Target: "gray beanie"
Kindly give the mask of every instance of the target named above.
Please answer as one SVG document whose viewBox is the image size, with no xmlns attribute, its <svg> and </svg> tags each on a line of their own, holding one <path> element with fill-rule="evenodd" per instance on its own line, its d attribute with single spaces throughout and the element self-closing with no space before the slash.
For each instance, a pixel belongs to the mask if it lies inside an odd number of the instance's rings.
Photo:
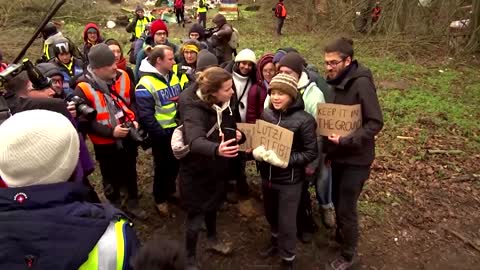
<svg viewBox="0 0 480 270">
<path fill-rule="evenodd" d="M 90 68 L 100 68 L 113 65 L 115 62 L 115 57 L 113 53 L 107 45 L 103 43 L 99 43 L 101 44 L 94 45 L 90 50 L 88 54 L 89 64 Z"/>
<path fill-rule="evenodd" d="M 216 56 L 207 50 L 205 48 L 198 53 L 196 70 L 198 71 L 202 71 L 209 67 L 214 66 L 218 66 L 218 60 Z"/>
</svg>

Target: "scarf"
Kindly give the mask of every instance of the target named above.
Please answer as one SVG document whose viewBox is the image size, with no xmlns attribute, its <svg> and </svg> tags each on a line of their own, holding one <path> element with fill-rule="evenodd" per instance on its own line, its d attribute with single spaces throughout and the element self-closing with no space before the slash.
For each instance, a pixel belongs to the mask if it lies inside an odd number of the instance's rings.
<svg viewBox="0 0 480 270">
<path fill-rule="evenodd" d="M 126 71 L 127 65 L 126 58 L 122 56 L 121 55 L 121 59 L 116 63 L 118 69 L 120 69 L 124 71 Z"/>
</svg>

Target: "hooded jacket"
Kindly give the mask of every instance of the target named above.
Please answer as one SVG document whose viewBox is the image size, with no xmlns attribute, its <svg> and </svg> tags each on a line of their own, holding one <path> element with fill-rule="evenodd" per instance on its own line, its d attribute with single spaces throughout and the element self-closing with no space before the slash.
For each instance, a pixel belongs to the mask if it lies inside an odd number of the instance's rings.
<svg viewBox="0 0 480 270">
<path fill-rule="evenodd" d="M 257 80 L 255 84 L 251 88 L 248 93 L 247 103 L 246 122 L 249 123 L 255 123 L 257 119 L 260 119 L 262 113 L 264 108 L 264 103 L 267 96 L 268 84 L 270 82 L 265 81 L 262 70 L 268 63 L 272 63 L 274 54 L 268 53 L 261 57 L 258 61 L 256 67 L 256 72 Z"/>
<path fill-rule="evenodd" d="M 360 104 L 362 113 L 362 127 L 346 137 L 341 137 L 339 145 L 334 144 L 325 138 L 325 150 L 327 154 L 326 158 L 334 162 L 351 165 L 371 165 L 375 157 L 375 137 L 381 130 L 383 126 L 383 116 L 376 92 L 372 74 L 369 69 L 361 65 L 355 60 L 348 68 L 340 81 L 336 80 L 332 80 L 326 81 L 332 86 L 334 97 L 332 103 L 346 105 L 351 105 Z"/>
<path fill-rule="evenodd" d="M 72 64 L 70 71 L 67 67 L 67 66 L 62 63 L 56 58 L 52 59 L 48 62 L 54 64 L 60 71 L 62 75 L 63 79 L 63 89 L 65 96 L 67 96 L 73 93 L 72 87 L 76 85 L 76 84 L 75 80 L 80 77 L 83 73 L 85 68 L 84 64 L 81 60 L 74 57 L 73 56 L 71 64 Z"/>
<path fill-rule="evenodd" d="M 317 87 L 316 82 L 311 80 L 308 74 L 304 71 L 301 76 L 298 82 L 298 90 L 302 97 L 304 103 L 305 111 L 307 112 L 315 118 L 316 118 L 317 114 L 317 109 L 318 103 L 325 103 L 325 98 L 324 100 L 323 92 Z M 269 106 L 270 102 L 270 96 L 267 96 L 264 105 L 265 109 Z"/>
<path fill-rule="evenodd" d="M 156 45 L 153 38 L 149 36 L 145 38 L 145 42 L 142 44 L 142 48 L 138 52 L 136 51 L 135 50 L 136 56 L 136 60 L 134 74 L 135 72 L 135 76 L 138 80 L 141 76 L 139 71 L 140 65 L 141 67 L 142 62 L 147 56 L 144 49 L 147 45 L 148 46 L 154 47 Z M 177 55 L 178 49 L 179 51 L 178 46 L 172 43 L 171 43 L 168 39 L 164 45 L 166 45 L 170 47 L 174 50 L 174 55 Z M 175 62 L 179 62 L 177 58 Z"/>
<path fill-rule="evenodd" d="M 135 93 L 138 106 L 138 115 L 139 121 L 148 133 L 152 138 L 168 135 L 166 132 L 170 132 L 163 129 L 155 117 L 155 109 L 158 105 L 153 95 L 149 92 L 145 86 L 141 84 L 141 78 L 139 83 L 136 87 Z M 163 82 L 165 85 L 169 86 L 172 79 L 175 75 L 172 70 L 168 73 L 168 82 L 164 77 L 158 70 L 147 61 L 145 58 L 141 63 L 139 70 L 142 78 L 145 74 L 146 75 L 152 76 Z M 181 87 L 179 91 L 176 87 L 172 92 L 176 92 L 181 93 Z M 177 97 L 171 97 L 170 99 L 179 98 Z"/>
<path fill-rule="evenodd" d="M 215 128 L 212 134 L 207 137 L 207 133 L 213 127 L 218 124 L 219 118 L 218 114 L 208 103 L 204 101 L 197 95 L 198 86 L 196 83 L 181 93 L 178 105 L 178 111 L 184 126 L 184 138 L 185 144 L 190 144 L 190 153 L 185 157 L 180 160 L 180 169 L 179 173 L 180 185 L 180 190 L 184 204 L 188 211 L 203 212 L 218 209 L 224 197 L 224 186 L 229 174 L 228 165 L 229 159 L 217 155 L 218 148 L 221 141 L 219 130 Z M 226 107 L 221 113 L 221 128 L 225 134 L 227 129 L 236 130 L 236 123 L 231 110 Z M 237 143 L 242 144 L 244 139 Z"/>
<path fill-rule="evenodd" d="M 232 59 L 233 50 L 228 43 L 230 40 L 233 33 L 233 29 L 227 22 L 226 18 L 222 14 L 218 14 L 213 18 L 213 22 L 217 25 L 217 29 L 211 39 L 214 52 L 218 59 L 220 64 L 226 62 L 231 61 Z"/>
<path fill-rule="evenodd" d="M 273 166 L 266 162 L 260 162 L 259 168 L 263 181 L 267 181 L 276 184 L 297 184 L 305 179 L 304 167 L 317 158 L 318 152 L 316 133 L 316 120 L 308 113 L 304 111 L 304 104 L 302 99 L 298 97 L 284 112 L 282 112 L 274 109 L 270 106 L 264 110 L 261 119 L 268 122 L 290 130 L 294 133 L 293 142 L 288 167 L 284 169 L 282 168 Z"/>
<path fill-rule="evenodd" d="M 0 269 L 27 269 L 29 262 L 33 265 L 32 269 L 78 269 L 88 258 L 89 254 L 103 235 L 111 222 L 124 217 L 123 213 L 107 204 L 94 204 L 86 202 L 88 191 L 81 183 L 68 182 L 64 183 L 16 188 L 0 188 L 0 247 L 2 251 L 0 255 Z M 125 252 L 124 261 L 129 269 L 128 264 L 130 257 L 135 253 L 138 243 L 134 232 L 128 222 L 124 226 Z"/>
<path fill-rule="evenodd" d="M 88 23 L 85 27 L 83 31 L 83 36 L 84 44 L 82 52 L 84 62 L 87 64 L 88 64 L 88 54 L 91 47 L 104 41 L 101 35 L 101 33 L 99 27 L 94 23 Z M 96 29 L 98 36 L 97 43 L 95 44 L 90 43 L 88 40 L 88 29 L 89 29 L 92 28 Z"/>
</svg>

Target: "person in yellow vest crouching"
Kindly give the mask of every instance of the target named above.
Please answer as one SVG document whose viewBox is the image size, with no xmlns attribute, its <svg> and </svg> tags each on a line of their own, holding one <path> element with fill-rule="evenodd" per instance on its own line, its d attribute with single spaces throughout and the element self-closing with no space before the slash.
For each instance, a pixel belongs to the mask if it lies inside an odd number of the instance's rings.
<svg viewBox="0 0 480 270">
<path fill-rule="evenodd" d="M 148 57 L 142 61 L 139 69 L 141 77 L 136 87 L 135 93 L 140 124 L 144 127 L 152 140 L 152 151 L 154 159 L 154 173 L 153 194 L 157 209 L 161 215 L 168 215 L 169 213 L 167 201 L 171 201 L 176 190 L 176 186 L 175 182 L 178 172 L 179 166 L 178 162 L 174 156 L 171 147 L 171 138 L 174 130 L 177 126 L 176 120 L 177 106 L 177 101 L 182 89 L 179 78 L 173 71 L 173 67 L 175 64 L 174 55 L 174 51 L 171 47 L 164 45 L 158 45 L 153 48 L 148 48 L 146 51 Z"/>
<path fill-rule="evenodd" d="M 0 125 L 0 179 L 6 184 L 6 188 L 0 188 L 0 249 L 0 269 L 34 269 L 125 270 L 131 270 L 130 261 L 137 252 L 138 241 L 131 223 L 122 212 L 108 204 L 96 204 L 88 202 L 88 190 L 84 183 L 72 180 L 78 162 L 80 141 L 76 130 L 70 121 L 63 115 L 52 111 L 42 110 L 30 110 L 15 114 Z"/>
</svg>

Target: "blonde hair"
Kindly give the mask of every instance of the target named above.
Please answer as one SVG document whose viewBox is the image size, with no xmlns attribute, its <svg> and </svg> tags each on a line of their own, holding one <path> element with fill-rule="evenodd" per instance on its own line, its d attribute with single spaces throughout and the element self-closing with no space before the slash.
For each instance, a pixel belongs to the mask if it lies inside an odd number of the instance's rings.
<svg viewBox="0 0 480 270">
<path fill-rule="evenodd" d="M 225 70 L 219 67 L 211 67 L 197 74 L 197 79 L 196 81 L 200 90 L 203 100 L 212 105 L 217 103 L 216 97 L 212 95 L 219 91 L 222 87 L 223 83 L 227 81 L 232 79 L 232 75 Z"/>
</svg>

